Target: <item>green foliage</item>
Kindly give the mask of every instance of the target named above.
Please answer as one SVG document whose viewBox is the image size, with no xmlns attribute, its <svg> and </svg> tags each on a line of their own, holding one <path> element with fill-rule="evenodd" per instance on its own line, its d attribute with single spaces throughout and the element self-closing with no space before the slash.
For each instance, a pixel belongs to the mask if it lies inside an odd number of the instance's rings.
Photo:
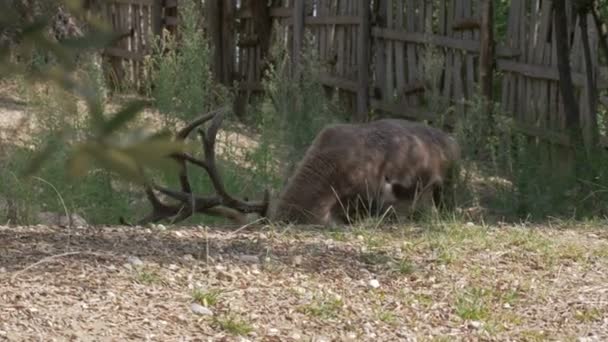
<svg viewBox="0 0 608 342">
<path fill-rule="evenodd" d="M 472 288 L 459 295 L 456 299 L 455 310 L 457 315 L 463 319 L 468 320 L 482 321 L 488 318 L 489 314 L 488 295 L 486 290 L 478 288 Z"/>
<path fill-rule="evenodd" d="M 180 33 L 179 41 L 166 32 L 156 39 L 152 55 L 147 62 L 150 78 L 148 89 L 149 93 L 155 101 L 155 105 L 166 118 L 166 123 L 175 123 L 175 119 L 187 120 L 216 108 L 230 101 L 229 92 L 220 84 L 214 82 L 210 67 L 212 58 L 211 51 L 199 24 L 199 20 L 201 13 L 195 1 L 188 1 L 180 5 L 180 19 L 178 29 Z"/>
<path fill-rule="evenodd" d="M 213 289 L 206 291 L 198 288 L 193 291 L 192 296 L 195 301 L 200 304 L 207 307 L 211 306 L 215 306 L 218 302 L 219 298 L 223 291 L 218 289 Z"/>
<path fill-rule="evenodd" d="M 325 125 L 341 121 L 342 116 L 334 100 L 328 100 L 319 78 L 323 70 L 313 47 L 311 37 L 307 33 L 302 53 L 298 80 L 294 80 L 292 70 L 290 70 L 290 56 L 287 49 L 278 42 L 274 42 L 271 48 L 270 58 L 275 63 L 269 66 L 263 81 L 263 87 L 266 95 L 258 109 L 258 113 L 255 117 L 262 135 L 262 149 L 275 155 L 280 154 L 280 160 L 286 164 L 285 173 L 290 173 L 296 161 L 301 158 L 314 138 Z"/>
<path fill-rule="evenodd" d="M 32 136 L 29 142 L 34 148 L 13 147 L 7 157 L 1 162 L 8 167 L 0 168 L 0 177 L 8 181 L 0 184 L 0 196 L 12 200 L 17 211 L 14 223 L 36 223 L 35 212 L 42 211 L 64 213 L 63 205 L 53 189 L 41 183 L 34 178 L 22 177 L 40 155 L 39 151 L 45 148 L 54 152 L 53 157 L 46 160 L 36 172 L 36 176 L 51 184 L 58 190 L 70 213 L 79 213 L 90 223 L 107 223 L 117 217 L 125 215 L 132 210 L 133 199 L 142 196 L 126 190 L 117 190 L 118 182 L 113 182 L 114 176 L 107 169 L 96 169 L 75 180 L 70 173 L 66 173 L 66 163 L 74 157 L 71 141 L 59 138 L 57 132 L 69 130 L 82 134 L 88 133 L 88 127 L 82 117 L 77 115 L 76 104 L 77 98 L 62 89 L 51 87 L 47 93 L 31 90 L 26 93 L 30 107 L 28 113 L 38 126 L 44 128 L 39 134 Z"/>
<path fill-rule="evenodd" d="M 156 134 L 123 137 L 117 132 L 135 118 L 142 108 L 142 104 L 129 104 L 123 109 L 106 119 L 102 103 L 99 99 L 98 80 L 76 77 L 78 53 L 105 47 L 118 37 L 106 27 L 93 20 L 89 21 L 89 31 L 85 36 L 68 38 L 60 42 L 52 41 L 45 33 L 50 23 L 46 16 L 35 17 L 32 22 L 20 23 L 18 14 L 11 7 L 0 15 L 0 23 L 16 31 L 19 44 L 14 48 L 25 61 L 30 61 L 35 54 L 40 53 L 52 56 L 52 62 L 27 64 L 13 61 L 9 50 L 0 50 L 0 77 L 21 75 L 30 82 L 50 83 L 83 100 L 87 104 L 89 121 L 89 131 L 82 143 L 75 143 L 69 157 L 68 170 L 75 176 L 82 176 L 96 164 L 133 181 L 142 181 L 140 168 L 150 166 L 155 167 L 162 163 L 165 152 L 169 153 L 183 151 L 185 147 L 172 141 L 169 136 Z M 70 127 L 58 129 L 48 144 L 44 145 L 37 156 L 31 159 L 29 167 L 24 170 L 26 175 L 30 175 L 38 171 L 43 164 L 49 160 L 59 145 L 53 141 L 59 139 L 66 142 L 74 138 L 75 133 Z M 84 19 L 84 12 L 77 2 L 65 1 L 64 5 L 72 12 Z M 62 108 L 60 113 L 72 116 L 76 115 L 77 106 Z M 143 159 L 138 156 L 143 150 L 156 152 L 146 154 Z M 158 148 L 162 149 L 160 154 Z"/>
<path fill-rule="evenodd" d="M 226 331 L 234 335 L 246 335 L 254 330 L 252 326 L 247 322 L 233 315 L 227 315 L 229 316 L 219 317 L 214 319 L 215 324 L 217 324 L 221 329 Z"/>
</svg>

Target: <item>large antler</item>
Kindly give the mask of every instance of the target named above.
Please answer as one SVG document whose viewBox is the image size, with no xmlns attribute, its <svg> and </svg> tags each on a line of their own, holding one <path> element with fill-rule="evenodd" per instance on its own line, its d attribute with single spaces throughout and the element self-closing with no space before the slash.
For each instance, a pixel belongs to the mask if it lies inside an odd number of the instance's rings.
<svg viewBox="0 0 608 342">
<path fill-rule="evenodd" d="M 216 168 L 215 147 L 217 133 L 223 121 L 225 108 L 221 108 L 195 119 L 177 133 L 176 138 L 184 141 L 194 129 L 198 129 L 203 148 L 204 158 L 200 159 L 186 153 L 173 154 L 169 157 L 177 161 L 180 166 L 179 181 L 180 179 L 181 190 L 174 190 L 147 182 L 145 191 L 148 199 L 152 206 L 152 212 L 137 223 L 142 224 L 168 219 L 175 223 L 182 221 L 196 213 L 203 213 L 216 216 L 223 216 L 238 221 L 247 213 L 257 213 L 264 217 L 267 213 L 269 202 L 269 194 L 267 190 L 263 200 L 259 202 L 253 202 L 243 201 L 231 196 L 226 190 L 220 174 Z M 197 196 L 193 194 L 188 175 L 187 162 L 200 167 L 208 174 L 215 190 L 215 196 Z M 165 204 L 155 195 L 155 190 L 179 202 L 175 204 Z M 198 128 L 211 120 L 210 124 L 206 131 Z"/>
</svg>

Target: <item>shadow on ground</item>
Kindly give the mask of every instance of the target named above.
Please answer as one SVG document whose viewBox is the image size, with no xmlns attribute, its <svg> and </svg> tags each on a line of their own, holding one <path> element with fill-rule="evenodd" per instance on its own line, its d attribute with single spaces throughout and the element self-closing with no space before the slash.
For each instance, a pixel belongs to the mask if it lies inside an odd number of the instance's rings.
<svg viewBox="0 0 608 342">
<path fill-rule="evenodd" d="M 228 261 L 235 265 L 252 263 L 269 264 L 280 267 L 292 267 L 296 257 L 298 269 L 303 272 L 315 273 L 335 270 L 353 276 L 359 275 L 362 269 L 376 267 L 385 262 L 373 262 L 377 258 L 384 261 L 389 257 L 382 253 L 370 257 L 369 253 L 362 253 L 358 245 L 332 239 L 329 234 L 320 234 L 321 229 L 304 227 L 293 228 L 279 232 L 261 227 L 250 228 L 246 231 L 237 232 L 223 228 L 205 229 L 194 227 L 186 227 L 168 230 L 161 230 L 132 227 L 110 227 L 70 229 L 57 227 L 35 226 L 26 227 L 8 227 L 0 228 L 0 264 L 7 272 L 17 272 L 43 259 L 66 254 L 62 262 L 123 264 L 132 256 L 161 265 L 186 263 L 194 260 L 205 263 L 208 259 L 211 264 L 221 261 Z M 48 273 L 61 272 L 61 266 L 53 261 L 36 266 Z M 411 238 L 418 233 L 410 232 Z"/>
</svg>

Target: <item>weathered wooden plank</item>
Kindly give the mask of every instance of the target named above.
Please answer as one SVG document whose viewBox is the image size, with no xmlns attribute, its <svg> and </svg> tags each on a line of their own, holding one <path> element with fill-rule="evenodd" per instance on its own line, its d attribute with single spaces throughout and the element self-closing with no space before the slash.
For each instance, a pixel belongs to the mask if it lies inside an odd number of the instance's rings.
<svg viewBox="0 0 608 342">
<path fill-rule="evenodd" d="M 525 77 L 532 78 L 556 81 L 559 81 L 559 75 L 556 67 L 552 67 L 516 62 L 511 60 L 501 59 L 497 59 L 497 67 L 499 70 L 517 73 Z M 584 74 L 580 72 L 573 72 L 572 75 L 573 85 L 580 87 L 584 86 Z"/>
<path fill-rule="evenodd" d="M 342 77 L 336 76 L 332 76 L 324 74 L 325 75 L 319 75 L 319 81 L 325 85 L 338 88 L 349 91 L 356 94 L 359 88 L 359 84 L 353 80 Z"/>
<path fill-rule="evenodd" d="M 164 7 L 167 8 L 174 8 L 178 6 L 178 0 L 165 0 Z M 149 0 L 152 1 L 157 1 L 158 3 L 158 0 Z M 131 1 L 129 0 L 124 0 L 127 1 Z"/>
<path fill-rule="evenodd" d="M 493 66 L 494 62 L 493 51 L 494 38 L 493 33 L 493 5 L 492 0 L 481 0 L 481 11 L 480 44 L 479 73 L 479 79 L 481 95 L 483 96 L 489 106 L 493 100 Z M 492 108 L 488 108 L 489 111 Z"/>
<path fill-rule="evenodd" d="M 336 73 L 339 75 L 344 75 L 346 70 L 345 59 L 345 49 L 347 36 L 346 33 L 346 28 L 343 26 L 336 27 L 337 41 L 337 48 L 336 52 L 337 54 L 337 58 Z M 337 14 L 339 15 L 343 13 L 344 9 L 343 10 L 345 0 L 337 0 Z"/>
<path fill-rule="evenodd" d="M 459 117 L 463 117 L 465 113 L 464 96 L 465 94 L 464 89 L 464 81 L 462 75 L 462 71 L 464 61 L 464 57 L 461 51 L 454 52 L 454 61 L 453 68 L 452 72 L 454 73 L 453 79 L 454 85 L 454 97 L 456 112 Z M 455 19 L 461 17 L 463 12 L 464 0 L 455 1 L 454 16 Z M 453 36 L 457 38 L 462 38 L 462 33 L 457 31 L 453 31 Z"/>
<path fill-rule="evenodd" d="M 394 78 L 395 74 L 394 67 L 394 42 L 389 41 L 385 43 L 386 53 L 386 65 L 387 63 L 386 72 L 386 95 L 384 98 L 385 100 L 389 100 L 393 99 L 394 95 Z M 394 28 L 393 0 L 388 0 L 387 12 L 386 13 L 387 27 Z"/>
<path fill-rule="evenodd" d="M 136 52 L 127 50 L 123 48 L 113 47 L 108 47 L 104 49 L 104 54 L 115 57 L 123 58 L 125 59 L 139 61 L 143 61 L 147 54 L 142 52 Z"/>
<path fill-rule="evenodd" d="M 403 42 L 395 42 L 394 46 L 395 50 L 395 68 L 396 76 L 395 74 L 396 81 L 397 93 L 400 93 L 402 91 L 406 81 L 405 59 L 404 52 L 405 47 Z M 402 0 L 397 0 L 395 24 L 396 29 L 403 30 L 404 28 L 404 8 Z"/>
<path fill-rule="evenodd" d="M 152 6 L 155 2 L 155 0 L 109 0 L 106 2 L 111 3 L 131 5 L 141 5 Z"/>
<path fill-rule="evenodd" d="M 357 104 L 357 115 L 356 120 L 362 122 L 366 119 L 369 111 L 369 81 L 370 77 L 369 62 L 369 50 L 371 46 L 371 38 L 370 34 L 371 26 L 370 20 L 371 14 L 370 5 L 367 0 L 359 0 L 359 15 L 361 18 L 361 24 L 359 27 L 359 38 L 357 62 L 358 66 L 358 81 Z"/>
<path fill-rule="evenodd" d="M 393 29 L 374 27 L 372 30 L 373 37 L 380 38 L 389 41 L 402 41 L 407 43 L 426 44 L 434 45 L 440 47 L 458 50 L 463 50 L 469 53 L 479 53 L 479 41 L 473 40 L 466 40 L 432 34 L 416 32 L 410 32 Z M 496 48 L 496 53 L 497 57 L 508 58 L 518 56 L 520 53 L 518 49 L 511 48 L 504 45 L 498 45 Z"/>
<path fill-rule="evenodd" d="M 270 10 L 270 16 L 273 18 L 278 19 L 291 18 L 292 14 L 292 9 L 289 7 L 272 7 Z M 249 19 L 253 18 L 252 11 L 248 8 L 240 8 L 235 14 L 235 18 L 242 19 Z"/>
<path fill-rule="evenodd" d="M 438 116 L 430 112 L 426 109 L 418 107 L 409 106 L 405 103 L 401 101 L 399 102 L 393 102 L 381 101 L 372 99 L 370 103 L 372 108 L 390 113 L 396 116 L 422 121 L 423 120 L 427 120 L 433 122 L 438 120 L 440 118 Z M 446 120 L 446 124 L 451 124 L 452 120 L 450 116 Z"/>
<path fill-rule="evenodd" d="M 405 47 L 407 55 L 407 82 L 412 83 L 418 76 L 418 70 L 416 54 L 416 46 L 408 42 Z M 415 5 L 416 5 L 414 0 L 407 0 L 405 11 L 406 11 L 406 29 L 408 33 L 414 33 L 416 30 L 416 10 Z M 408 101 L 412 104 L 416 103 L 412 97 Z"/>
<path fill-rule="evenodd" d="M 292 61 L 292 75 L 299 75 L 299 70 L 301 62 L 301 56 L 304 36 L 304 32 L 305 0 L 294 0 L 293 15 L 294 24 L 293 33 Z"/>
<path fill-rule="evenodd" d="M 447 51 L 446 54 L 445 79 L 443 93 L 443 98 L 451 99 L 453 92 L 453 78 L 454 56 L 454 51 Z M 451 39 L 453 31 L 452 24 L 454 20 L 454 0 L 446 0 L 444 4 L 446 7 L 446 25 L 445 38 Z"/>
<path fill-rule="evenodd" d="M 380 94 L 374 93 L 372 97 L 375 98 L 383 98 L 387 95 L 386 88 L 386 76 L 387 72 L 386 67 L 386 40 L 382 39 L 375 39 L 374 59 L 375 61 L 375 89 L 380 89 Z M 378 0 L 378 5 L 375 13 L 378 21 L 381 23 L 385 22 L 386 12 L 387 0 Z"/>
<path fill-rule="evenodd" d="M 517 61 L 527 63 L 528 44 L 529 44 L 527 27 L 530 23 L 527 19 L 527 8 L 529 4 L 527 1 L 523 1 L 519 14 L 521 19 L 519 26 L 519 43 L 521 54 L 519 60 Z M 527 118 L 528 92 L 529 79 L 522 75 L 518 75 L 518 82 L 517 87 L 518 97 L 516 110 L 520 121 L 525 122 Z"/>
</svg>

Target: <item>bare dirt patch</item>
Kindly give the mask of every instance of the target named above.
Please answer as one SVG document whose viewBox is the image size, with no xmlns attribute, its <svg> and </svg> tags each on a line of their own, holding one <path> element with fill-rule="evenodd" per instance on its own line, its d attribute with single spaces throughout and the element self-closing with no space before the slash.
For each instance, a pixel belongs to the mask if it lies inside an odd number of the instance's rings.
<svg viewBox="0 0 608 342">
<path fill-rule="evenodd" d="M 357 229 L 328 231 L 300 228 L 257 227 L 239 231 L 216 228 L 182 227 L 167 230 L 123 227 L 94 227 L 74 229 L 41 226 L 21 227 L 0 227 L 0 340 L 121 340 L 306 341 L 543 340 L 547 339 L 597 341 L 608 339 L 608 235 L 605 230 L 580 229 L 565 230 L 531 227 L 485 228 L 470 225 L 432 231 L 428 228 Z"/>
</svg>

